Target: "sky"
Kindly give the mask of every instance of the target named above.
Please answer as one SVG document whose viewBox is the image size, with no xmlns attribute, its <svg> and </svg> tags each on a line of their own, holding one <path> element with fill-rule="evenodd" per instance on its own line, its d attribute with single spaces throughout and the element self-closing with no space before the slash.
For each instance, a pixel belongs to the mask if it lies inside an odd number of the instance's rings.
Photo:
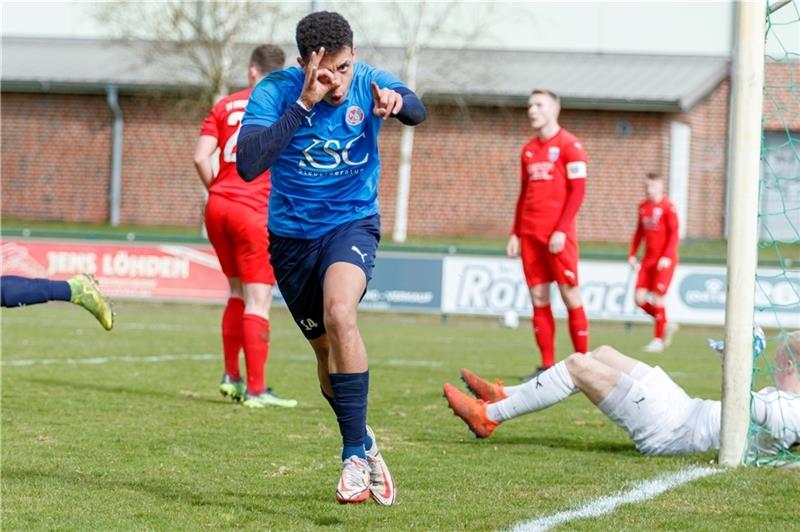
<svg viewBox="0 0 800 532">
<path fill-rule="evenodd" d="M 728 55 L 731 49 L 735 4 L 731 0 L 657 1 L 622 2 L 618 1 L 503 1 L 490 3 L 464 0 L 443 14 L 449 4 L 430 0 L 424 7 L 423 29 L 425 45 L 439 46 L 511 49 L 704 55 Z M 110 36 L 108 29 L 94 19 L 97 2 L 53 1 L 6 1 L 2 2 L 2 35 L 10 36 L 106 38 Z M 374 45 L 399 45 L 403 43 L 401 18 L 414 16 L 420 8 L 420 2 L 364 2 L 317 0 L 327 9 L 341 11 L 352 23 L 358 40 Z M 294 23 L 310 9 L 311 1 L 281 2 L 286 14 L 285 22 L 279 24 L 275 40 L 287 43 L 293 42 Z M 773 53 L 786 46 L 800 51 L 800 22 L 781 27 L 783 45 L 768 43 Z M 795 0 L 795 4 L 782 9 L 780 15 L 787 20 L 797 20 L 800 0 Z M 243 36 L 243 41 L 254 42 L 262 40 L 264 35 Z M 150 2 L 151 7 L 158 8 L 158 2 Z"/>
<path fill-rule="evenodd" d="M 483 48 L 598 51 L 603 52 L 639 52 L 711 55 L 725 55 L 730 49 L 732 9 L 730 1 L 698 2 L 646 2 L 638 4 L 615 2 L 495 2 L 488 11 L 485 2 L 463 2 L 444 16 L 444 22 L 429 39 L 432 44 L 443 46 L 461 46 L 464 38 L 452 37 L 449 30 L 468 28 L 475 29 L 469 41 L 472 46 Z M 2 1 L 2 33 L 7 36 L 74 37 L 104 38 L 108 36 L 108 31 L 93 18 L 96 2 Z M 390 3 L 363 2 L 354 9 L 354 2 L 324 1 L 325 8 L 349 13 L 355 29 L 362 29 L 363 37 L 381 44 L 399 44 L 402 40 L 396 26 Z M 284 2 L 291 20 L 296 20 L 309 8 L 310 2 Z M 430 2 L 426 7 L 426 20 L 437 19 L 446 3 Z M 286 42 L 292 42 L 293 23 L 283 24 L 278 36 Z M 408 1 L 406 11 L 416 9 L 420 5 Z"/>
</svg>

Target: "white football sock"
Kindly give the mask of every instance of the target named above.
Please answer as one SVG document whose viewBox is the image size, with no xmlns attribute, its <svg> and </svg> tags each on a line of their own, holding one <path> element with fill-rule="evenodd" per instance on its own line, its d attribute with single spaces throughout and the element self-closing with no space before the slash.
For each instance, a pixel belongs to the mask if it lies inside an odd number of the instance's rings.
<svg viewBox="0 0 800 532">
<path fill-rule="evenodd" d="M 578 391 L 566 367 L 565 362 L 561 360 L 551 368 L 542 372 L 536 377 L 524 384 L 519 386 L 515 393 L 506 399 L 487 405 L 487 416 L 494 421 L 505 421 L 526 413 L 537 411 L 548 407 L 563 400 Z"/>
<path fill-rule="evenodd" d="M 513 395 L 523 388 L 526 384 L 521 384 L 519 385 L 505 386 L 504 384 L 503 389 L 505 393 L 508 397 L 509 397 Z"/>
</svg>

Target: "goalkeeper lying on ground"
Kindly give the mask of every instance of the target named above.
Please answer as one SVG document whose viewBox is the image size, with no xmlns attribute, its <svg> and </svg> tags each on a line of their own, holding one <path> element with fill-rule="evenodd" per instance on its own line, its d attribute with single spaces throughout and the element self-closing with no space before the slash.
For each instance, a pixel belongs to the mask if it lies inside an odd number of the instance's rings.
<svg viewBox="0 0 800 532">
<path fill-rule="evenodd" d="M 586 356 L 573 354 L 525 384 L 516 386 L 503 386 L 499 380 L 494 384 L 482 379 L 466 369 L 461 369 L 461 376 L 466 385 L 479 399 L 473 399 L 449 384 L 444 385 L 445 396 L 454 413 L 465 421 L 478 438 L 488 438 L 499 424 L 515 417 L 547 408 L 581 391 L 611 419 L 628 433 L 640 452 L 650 455 L 674 455 L 718 449 L 720 445 L 721 402 L 690 397 L 657 366 L 653 367 L 627 356 L 608 346 L 602 346 Z M 775 355 L 775 387 L 767 387 L 752 393 L 751 414 L 753 422 L 764 429 L 758 444 L 763 452 L 776 453 L 787 449 L 800 441 L 800 331 L 791 334 L 779 345 Z"/>
</svg>

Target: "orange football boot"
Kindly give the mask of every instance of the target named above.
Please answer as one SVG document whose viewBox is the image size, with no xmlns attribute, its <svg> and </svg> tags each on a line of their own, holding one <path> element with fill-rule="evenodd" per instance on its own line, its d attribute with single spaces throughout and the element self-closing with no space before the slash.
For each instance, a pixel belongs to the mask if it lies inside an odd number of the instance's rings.
<svg viewBox="0 0 800 532">
<path fill-rule="evenodd" d="M 478 398 L 490 403 L 498 402 L 508 397 L 503 388 L 503 382 L 498 379 L 494 384 L 481 378 L 467 369 L 460 369 L 460 375 L 462 380 L 468 389 Z"/>
<path fill-rule="evenodd" d="M 444 384 L 444 395 L 455 415 L 461 418 L 468 426 L 471 431 L 479 438 L 486 438 L 490 436 L 499 423 L 488 418 L 487 411 L 487 403 L 480 399 L 475 399 L 468 396 L 450 384 Z"/>
</svg>

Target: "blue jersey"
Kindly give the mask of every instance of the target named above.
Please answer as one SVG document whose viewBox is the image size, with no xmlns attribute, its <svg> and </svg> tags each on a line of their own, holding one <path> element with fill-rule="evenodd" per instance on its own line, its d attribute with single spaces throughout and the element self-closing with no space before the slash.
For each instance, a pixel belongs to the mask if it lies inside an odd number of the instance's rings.
<svg viewBox="0 0 800 532">
<path fill-rule="evenodd" d="M 397 88 L 405 85 L 394 75 L 362 63 L 355 63 L 353 79 L 346 98 L 339 106 L 332 106 L 324 101 L 317 102 L 270 170 L 272 187 L 269 204 L 269 229 L 275 234 L 291 238 L 310 239 L 318 238 L 340 225 L 378 213 L 377 199 L 380 170 L 378 135 L 383 119 L 372 114 L 373 102 L 371 84 L 374 80 L 380 88 Z M 257 84 L 252 93 L 242 121 L 243 126 L 251 125 L 267 127 L 275 123 L 299 97 L 304 83 L 304 72 L 298 66 L 272 73 Z"/>
</svg>

